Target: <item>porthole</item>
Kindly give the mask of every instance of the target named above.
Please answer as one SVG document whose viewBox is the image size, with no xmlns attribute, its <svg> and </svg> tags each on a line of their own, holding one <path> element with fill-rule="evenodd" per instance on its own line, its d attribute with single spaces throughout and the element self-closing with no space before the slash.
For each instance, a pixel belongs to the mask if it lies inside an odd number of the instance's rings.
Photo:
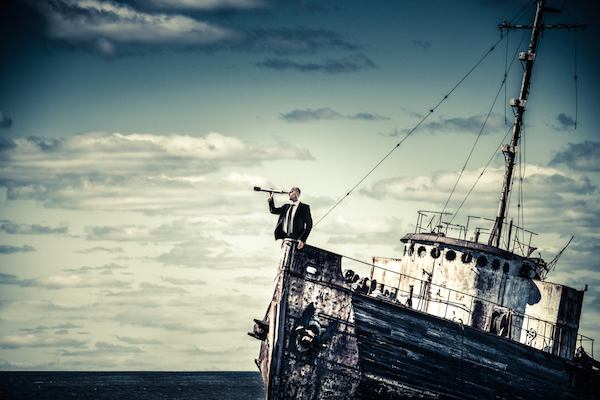
<svg viewBox="0 0 600 400">
<path fill-rule="evenodd" d="M 370 284 L 370 292 L 374 291 L 377 287 L 378 284 L 376 280 L 372 280 Z"/>
<path fill-rule="evenodd" d="M 470 253 L 463 253 L 461 257 L 462 262 L 464 263 L 468 263 L 472 262 L 473 257 L 472 256 Z"/>
<path fill-rule="evenodd" d="M 426 248 L 424 246 L 420 246 L 417 251 L 418 256 L 423 258 L 426 253 Z"/>
<path fill-rule="evenodd" d="M 497 259 L 495 259 L 492 263 L 492 269 L 494 270 L 498 270 L 500 267 L 500 261 Z"/>
<path fill-rule="evenodd" d="M 439 248 L 435 247 L 430 251 L 430 255 L 435 259 L 439 258 L 441 254 L 441 252 Z"/>
<path fill-rule="evenodd" d="M 488 264 L 488 260 L 486 256 L 483 255 L 479 257 L 478 256 L 477 263 L 480 267 L 484 267 Z"/>
<path fill-rule="evenodd" d="M 503 271 L 504 273 L 508 273 L 510 269 L 510 267 L 509 263 L 505 262 L 503 266 Z"/>
<path fill-rule="evenodd" d="M 358 281 L 358 277 L 353 270 L 348 269 L 344 271 L 343 275 L 346 282 L 350 283 L 354 282 L 354 278 L 357 277 L 356 281 L 357 279 Z"/>
<path fill-rule="evenodd" d="M 535 278 L 537 275 L 536 271 L 533 268 L 533 267 L 526 264 L 523 264 L 520 270 L 520 276 L 524 278 Z"/>
<path fill-rule="evenodd" d="M 318 271 L 316 267 L 312 266 L 307 266 L 306 268 L 306 272 L 311 275 L 316 275 Z"/>
<path fill-rule="evenodd" d="M 446 252 L 446 258 L 448 261 L 452 261 L 456 259 L 456 252 L 452 250 L 450 250 Z"/>
</svg>

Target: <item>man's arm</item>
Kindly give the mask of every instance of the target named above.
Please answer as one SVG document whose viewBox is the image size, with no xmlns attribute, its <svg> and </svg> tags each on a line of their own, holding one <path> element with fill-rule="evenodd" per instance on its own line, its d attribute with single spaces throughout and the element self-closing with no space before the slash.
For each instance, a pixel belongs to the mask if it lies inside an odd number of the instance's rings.
<svg viewBox="0 0 600 400">
<path fill-rule="evenodd" d="M 268 201 L 270 213 L 275 214 L 279 214 L 281 213 L 282 207 L 275 207 L 274 204 L 273 193 L 271 192 L 269 196 Z"/>
<path fill-rule="evenodd" d="M 299 240 L 298 249 L 302 249 L 312 229 L 313 223 L 309 205 L 304 204 L 304 210 L 303 214 L 304 225 L 305 223 L 304 229 L 298 240 Z"/>
</svg>

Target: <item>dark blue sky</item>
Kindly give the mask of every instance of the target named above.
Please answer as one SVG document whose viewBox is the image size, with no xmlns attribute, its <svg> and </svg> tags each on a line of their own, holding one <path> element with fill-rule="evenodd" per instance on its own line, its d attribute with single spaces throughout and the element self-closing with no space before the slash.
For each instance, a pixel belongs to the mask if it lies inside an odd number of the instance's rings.
<svg viewBox="0 0 600 400">
<path fill-rule="evenodd" d="M 0 369 L 188 369 L 253 370 L 257 346 L 244 335 L 268 302 L 278 252 L 265 199 L 250 190 L 256 185 L 283 188 L 298 185 L 318 220 L 415 127 L 501 38 L 497 24 L 514 19 L 528 3 L 515 1 L 293 1 L 253 0 L 169 1 L 29 0 L 0 5 L 0 141 L 1 251 Z M 495 216 L 504 161 L 495 155 L 514 119 L 507 100 L 518 95 L 523 70 L 518 60 L 511 66 L 506 89 L 500 87 L 507 66 L 519 51 L 526 51 L 529 34 L 517 31 L 511 33 L 373 174 L 313 231 L 309 244 L 367 261 L 373 256 L 400 257 L 399 237 L 413 230 L 417 209 L 442 209 L 496 96 L 500 93 L 449 208 L 456 210 L 491 158 L 492 162 L 454 223 L 464 224 L 468 215 Z M 575 238 L 550 280 L 580 288 L 589 283 L 581 333 L 600 339 L 598 240 L 600 150 L 598 100 L 598 5 L 582 0 L 565 3 L 568 12 L 548 16 L 547 23 L 587 23 L 586 31 L 546 30 L 539 48 L 521 148 L 525 217 L 519 224 L 536 232 L 539 251 L 549 262 L 574 234 Z"/>
</svg>

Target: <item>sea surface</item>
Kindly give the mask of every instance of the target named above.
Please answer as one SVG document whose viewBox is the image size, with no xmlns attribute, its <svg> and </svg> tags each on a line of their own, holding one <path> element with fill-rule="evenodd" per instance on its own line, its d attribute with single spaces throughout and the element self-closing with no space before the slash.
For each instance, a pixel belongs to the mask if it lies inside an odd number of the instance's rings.
<svg viewBox="0 0 600 400">
<path fill-rule="evenodd" d="M 234 399 L 239 400 L 264 400 L 264 391 L 261 377 L 258 372 L 0 372 L 0 399 L 7 400 L 41 399 L 45 400 L 66 399 L 117 399 L 143 400 L 147 399 L 214 400 Z"/>
</svg>

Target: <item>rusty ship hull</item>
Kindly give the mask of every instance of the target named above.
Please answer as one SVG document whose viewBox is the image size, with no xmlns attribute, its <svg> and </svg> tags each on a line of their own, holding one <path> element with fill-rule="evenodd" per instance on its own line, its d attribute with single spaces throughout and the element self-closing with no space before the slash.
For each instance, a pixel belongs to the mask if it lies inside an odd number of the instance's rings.
<svg viewBox="0 0 600 400">
<path fill-rule="evenodd" d="M 366 277 L 341 268 L 342 256 L 310 246 L 298 250 L 296 240 L 284 239 L 271 302 L 264 317 L 256 320 L 252 335 L 261 341 L 260 353 L 256 361 L 263 378 L 267 400 L 376 399 L 487 399 L 508 400 L 575 399 L 600 400 L 600 362 L 593 360 L 593 340 L 578 334 L 584 291 L 545 281 L 562 252 L 550 263 L 533 255 L 537 248 L 530 245 L 532 233 L 508 217 L 510 192 L 538 42 L 544 29 L 555 28 L 579 29 L 582 25 L 544 25 L 544 13 L 559 11 L 546 8 L 545 0 L 536 0 L 533 22 L 531 26 L 500 24 L 501 29 L 532 29 L 528 50 L 519 54 L 524 73 L 519 97 L 510 101 L 515 114 L 510 143 L 502 146 L 505 170 L 496 220 L 475 217 L 476 227 L 462 226 L 447 221 L 448 212 L 419 211 L 415 231 L 403 236 L 404 252 L 400 259 L 374 257 Z"/>
<path fill-rule="evenodd" d="M 285 240 L 282 246 L 282 253 L 274 288 L 273 299 L 264 319 L 256 322 L 252 335 L 262 341 L 260 354 L 256 361 L 263 378 L 267 400 L 284 399 L 541 399 L 598 399 L 600 395 L 600 376 L 597 369 L 576 358 L 568 359 L 517 341 L 466 324 L 461 320 L 444 318 L 416 309 L 416 303 L 409 307 L 397 298 L 356 290 L 341 270 L 341 256 L 310 246 L 298 251 L 293 240 Z"/>
</svg>

